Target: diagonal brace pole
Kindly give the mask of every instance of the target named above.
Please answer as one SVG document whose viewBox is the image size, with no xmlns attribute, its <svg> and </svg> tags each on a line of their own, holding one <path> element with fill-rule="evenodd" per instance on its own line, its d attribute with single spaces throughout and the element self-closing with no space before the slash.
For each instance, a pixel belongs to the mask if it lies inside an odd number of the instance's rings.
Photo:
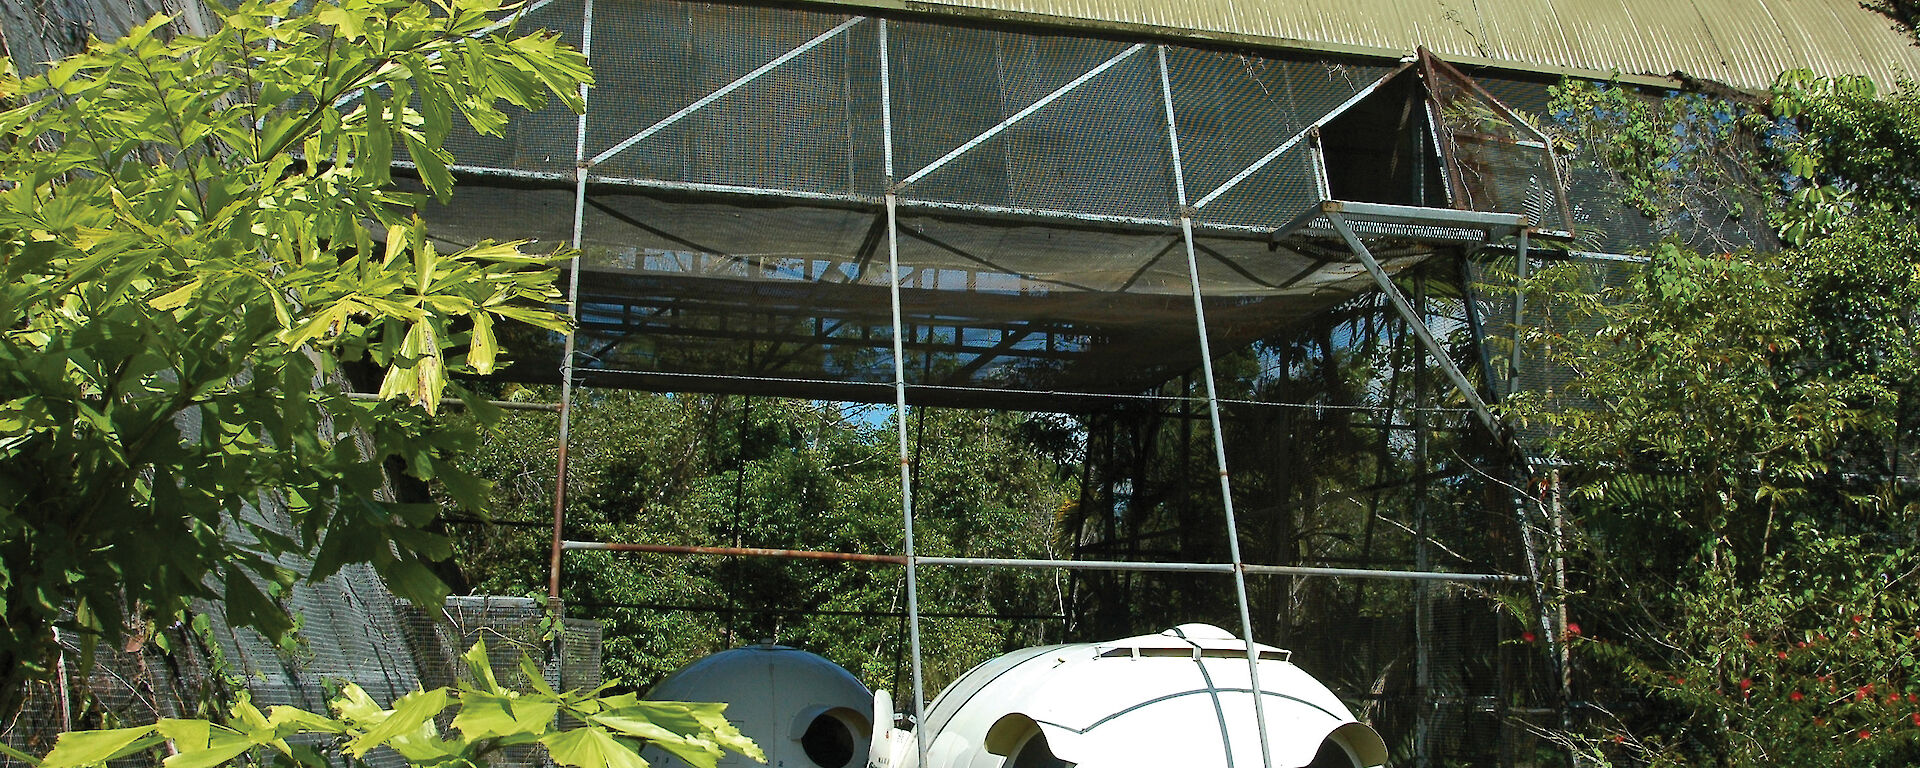
<svg viewBox="0 0 1920 768">
<path fill-rule="evenodd" d="M 938 169 L 1074 90 L 1080 86 L 1119 64 L 1146 47 L 1144 43 L 1134 45 L 1031 104 L 992 127 L 964 143 L 928 165 L 909 175 L 894 185 L 895 189 L 902 189 Z"/>
<path fill-rule="evenodd" d="M 596 155 L 588 161 L 588 165 L 598 165 L 638 143 L 759 78 L 767 73 L 840 35 L 863 21 L 867 18 L 856 16 L 766 63 L 728 84 Z"/>
<path fill-rule="evenodd" d="M 1192 206 L 1197 211 L 1228 192 L 1277 159 L 1314 133 L 1381 88 L 1408 68 L 1408 64 L 1402 64 L 1378 80 L 1355 93 L 1337 107 L 1322 116 L 1213 190 L 1199 198 Z"/>
<path fill-rule="evenodd" d="M 1488 429 L 1496 435 L 1502 433 L 1499 421 L 1471 383 L 1459 368 L 1447 355 L 1421 316 L 1392 282 L 1390 278 L 1341 213 L 1329 210 L 1324 215 L 1357 256 L 1400 315 L 1408 324 L 1434 361 L 1466 400 L 1473 411 Z"/>
</svg>

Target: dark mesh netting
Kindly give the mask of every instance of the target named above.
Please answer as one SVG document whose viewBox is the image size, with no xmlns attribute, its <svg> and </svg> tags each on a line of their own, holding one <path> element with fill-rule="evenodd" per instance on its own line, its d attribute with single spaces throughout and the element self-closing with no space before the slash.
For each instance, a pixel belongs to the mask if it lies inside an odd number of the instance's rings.
<svg viewBox="0 0 1920 768">
<path fill-rule="evenodd" d="M 891 400 L 893 353 L 885 216 L 877 211 L 809 205 L 689 200 L 608 189 L 589 194 L 584 211 L 579 360 L 588 379 L 616 386 L 697 389 L 744 386 L 856 400 Z M 1137 393 L 1151 388 L 1198 363 L 1184 241 L 1176 231 L 1029 223 L 950 215 L 902 215 L 897 232 L 907 372 L 917 402 L 1065 408 L 1074 395 Z M 1232 348 L 1373 285 L 1352 257 L 1326 249 L 1296 250 L 1245 238 L 1207 237 L 1196 241 L 1195 254 L 1216 344 Z M 566 216 L 566 193 L 468 185 L 459 188 L 452 206 L 425 209 L 439 237 L 453 245 L 509 236 L 501 221 L 526 223 L 522 237 L 559 238 Z M 520 347 L 509 376 L 540 381 L 558 367 L 556 338 L 541 336 Z M 1431 251 L 1411 248 L 1380 252 L 1391 272 L 1426 258 Z"/>
<path fill-rule="evenodd" d="M 1529 571 L 1506 483 L 1509 470 L 1453 388 L 1427 363 L 1425 350 L 1380 295 L 1363 293 L 1284 328 L 1265 333 L 1214 362 L 1241 552 L 1250 564 L 1522 575 Z M 1540 647 L 1525 640 L 1532 596 L 1525 582 L 1434 582 L 1260 574 L 1248 576 L 1249 603 L 1258 639 L 1293 650 L 1295 662 L 1327 684 L 1386 737 L 1398 764 L 1420 759 L 1490 765 L 1530 765 L 1536 745 L 1522 725 L 1558 711 L 1557 685 Z M 1082 559 L 1224 561 L 1228 556 L 1226 530 L 1201 380 L 1190 374 L 1160 389 L 1167 400 L 1112 409 L 1088 418 L 1085 472 L 1078 501 L 1064 523 Z M 1238 626 L 1230 580 L 1226 576 L 1077 572 L 1073 577 L 1076 627 L 1092 636 L 1125 635 L 1199 615 L 1227 627 Z M 1469 305 L 1456 267 L 1448 259 L 1402 275 L 1400 282 L 1457 360 L 1474 358 Z"/>
<path fill-rule="evenodd" d="M 1168 51 L 1168 69 L 1182 149 L 1182 167 L 1199 222 L 1269 229 L 1277 228 L 1322 198 L 1314 179 L 1312 145 L 1303 132 L 1394 70 L 1384 66 L 1332 61 L 1301 61 L 1219 52 L 1173 48 Z"/>
<path fill-rule="evenodd" d="M 1617 254 L 1636 253 L 1672 236 L 1697 249 L 1722 252 L 1745 248 L 1776 249 L 1779 242 L 1762 215 L 1756 215 L 1767 203 L 1739 184 L 1697 183 L 1718 173 L 1736 177 L 1742 173 L 1730 156 L 1725 139 L 1696 136 L 1695 156 L 1688 160 L 1701 166 L 1689 171 L 1694 180 L 1672 197 L 1678 210 L 1655 219 L 1624 203 L 1626 183 L 1590 153 L 1576 150 L 1561 155 L 1567 195 L 1574 223 L 1576 247 L 1583 250 Z M 1495 97 L 1537 125 L 1567 132 L 1570 115 L 1551 112 L 1551 80 L 1480 76 L 1475 81 Z M 1663 95 L 1639 94 L 1648 101 L 1689 98 L 1683 94 L 1668 93 Z M 1735 136 L 1734 143 L 1747 139 Z"/>
<path fill-rule="evenodd" d="M 1324 219 L 1300 218 L 1324 197 L 1516 213 L 1578 232 L 1581 246 L 1631 248 L 1650 237 L 1618 203 L 1608 177 L 1573 162 L 1561 177 L 1533 126 L 1546 102 L 1542 83 L 1485 78 L 1488 96 L 1452 70 L 1356 59 L 1163 46 L 1092 37 L 766 7 L 665 1 L 601 3 L 595 10 L 594 63 L 600 73 L 587 117 L 588 186 L 577 232 L 583 245 L 581 367 L 591 382 L 639 388 L 755 391 L 885 402 L 894 364 L 889 282 L 902 285 L 904 366 L 917 402 L 1064 408 L 1062 395 L 1141 393 L 1194 364 L 1184 245 L 1178 229 L 1170 110 L 1195 229 L 1199 280 L 1223 352 L 1373 287 Z M 526 184 L 464 185 L 451 206 L 424 211 L 450 245 L 490 238 L 566 243 L 576 234 L 570 190 L 540 188 L 569 129 L 541 115 L 516 120 L 506 140 L 455 146 L 466 166 L 527 179 Z M 1444 223 L 1364 221 L 1390 274 L 1433 253 L 1419 243 L 1472 243 L 1485 233 Z M 511 377 L 550 381 L 557 367 L 557 338 L 526 339 Z M 578 34 L 579 11 L 538 5 L 521 22 Z M 882 204 L 890 135 L 901 225 L 890 233 Z M 1444 190 L 1439 150 L 1454 158 L 1458 202 Z M 898 245 L 902 274 L 885 270 L 890 236 Z M 1427 119 L 1428 87 L 1438 120 Z"/>
<path fill-rule="evenodd" d="M 495 136 L 478 133 L 462 120 L 456 120 L 444 146 L 464 168 L 514 172 L 571 179 L 574 167 L 577 116 L 555 100 L 550 100 L 546 107 L 536 112 L 515 114 L 501 135 Z M 515 17 L 503 20 L 522 30 L 542 29 L 557 32 L 560 40 L 576 48 L 581 45 L 582 9 L 579 3 L 565 0 L 535 0 Z"/>
<path fill-rule="evenodd" d="M 1513 287 L 1517 264 L 1512 254 L 1503 257 L 1469 261 L 1470 275 L 1480 285 L 1487 337 L 1486 354 L 1497 372 L 1496 382 L 1502 392 L 1526 392 L 1557 409 L 1585 409 L 1594 406 L 1568 392 L 1576 371 L 1547 360 L 1539 347 L 1520 344 L 1518 360 L 1514 359 L 1516 333 L 1546 332 L 1562 334 L 1599 331 L 1599 327 L 1575 327 L 1567 307 L 1543 306 L 1537 301 L 1528 302 L 1516 317 Z M 1570 260 L 1587 291 L 1597 294 L 1626 285 L 1628 281 L 1637 280 L 1644 263 L 1623 259 L 1574 258 Z M 1538 456 L 1545 450 L 1545 441 L 1552 436 L 1547 425 L 1535 420 L 1515 429 L 1522 448 Z M 1536 272 L 1550 263 L 1536 254 L 1529 264 L 1530 272 Z"/>
<path fill-rule="evenodd" d="M 1523 214 L 1543 229 L 1571 233 L 1573 226 L 1555 159 L 1546 142 L 1548 137 L 1537 128 L 1524 122 L 1520 114 L 1514 113 L 1446 65 L 1431 66 L 1426 83 L 1436 112 L 1441 147 L 1457 177 L 1449 180 L 1455 206 L 1473 210 Z"/>
<path fill-rule="evenodd" d="M 849 22 L 848 16 L 739 6 L 630 2 L 605 4 L 596 10 L 596 45 L 610 53 L 594 56 L 599 85 L 592 91 L 586 150 L 589 157 L 605 157 L 594 167 L 595 176 L 843 195 L 879 193 L 882 181 L 877 55 L 874 24 Z M 801 51 L 758 77 L 742 79 L 783 55 Z M 693 104 L 711 98 L 702 107 L 666 122 Z"/>
</svg>

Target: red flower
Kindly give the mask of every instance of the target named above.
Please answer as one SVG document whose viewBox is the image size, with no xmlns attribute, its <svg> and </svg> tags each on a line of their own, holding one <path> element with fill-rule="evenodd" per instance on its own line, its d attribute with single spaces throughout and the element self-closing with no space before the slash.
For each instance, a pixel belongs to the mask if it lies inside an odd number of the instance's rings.
<svg viewBox="0 0 1920 768">
<path fill-rule="evenodd" d="M 1907 701 L 1910 703 L 1920 703 L 1920 695 L 1919 695 L 1910 692 L 1907 696 Z"/>
<path fill-rule="evenodd" d="M 1578 636 L 1582 634 L 1580 624 L 1569 622 L 1566 626 L 1566 630 L 1569 635 Z"/>
<path fill-rule="evenodd" d="M 1791 692 L 1789 696 L 1790 701 L 1797 702 L 1803 701 L 1805 697 L 1802 692 L 1796 690 Z"/>
<path fill-rule="evenodd" d="M 1851 615 L 1851 621 L 1857 624 L 1863 622 L 1863 617 L 1860 615 Z"/>
<path fill-rule="evenodd" d="M 1902 698 L 1897 692 L 1893 693 L 1890 693 L 1887 699 L 1887 704 L 1896 704 L 1900 702 Z"/>
<path fill-rule="evenodd" d="M 1920 712 L 1916 712 L 1911 715 L 1912 722 L 1917 726 L 1920 726 Z"/>
<path fill-rule="evenodd" d="M 1536 635 L 1530 631 L 1524 631 L 1521 636 L 1522 641 L 1526 643 L 1534 643 L 1537 639 Z"/>
<path fill-rule="evenodd" d="M 1865 729 L 1861 729 L 1857 734 L 1858 739 L 1865 740 L 1870 738 L 1871 734 L 1869 730 Z"/>
<path fill-rule="evenodd" d="M 1751 688 L 1753 684 L 1753 680 L 1750 678 L 1744 678 L 1739 681 L 1739 686 L 1743 691 Z"/>
<path fill-rule="evenodd" d="M 1615 743 L 1624 743 L 1625 739 L 1623 735 L 1615 734 L 1612 738 Z M 1920 715 L 1916 715 L 1916 718 L 1920 718 Z"/>
<path fill-rule="evenodd" d="M 1788 654 L 1784 651 L 1778 651 L 1777 656 L 1779 659 L 1784 660 L 1788 658 Z"/>
</svg>

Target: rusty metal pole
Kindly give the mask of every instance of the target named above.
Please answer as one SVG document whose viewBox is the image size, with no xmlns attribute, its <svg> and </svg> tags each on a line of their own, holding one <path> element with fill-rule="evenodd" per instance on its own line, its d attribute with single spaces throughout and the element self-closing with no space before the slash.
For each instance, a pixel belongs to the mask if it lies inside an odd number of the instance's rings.
<svg viewBox="0 0 1920 768">
<path fill-rule="evenodd" d="M 560 579 L 569 446 L 576 335 L 571 324 L 577 324 L 579 313 L 578 293 L 586 190 L 589 166 L 585 153 L 588 122 L 588 87 L 583 83 L 578 89 L 583 108 L 577 120 L 576 133 L 575 200 L 571 246 L 574 252 L 570 261 L 567 309 L 570 325 L 565 337 L 560 373 L 562 390 L 558 410 L 556 474 L 548 581 L 548 606 L 557 621 L 560 610 Z M 590 63 L 592 55 L 593 0 L 583 0 L 581 52 Z"/>
</svg>

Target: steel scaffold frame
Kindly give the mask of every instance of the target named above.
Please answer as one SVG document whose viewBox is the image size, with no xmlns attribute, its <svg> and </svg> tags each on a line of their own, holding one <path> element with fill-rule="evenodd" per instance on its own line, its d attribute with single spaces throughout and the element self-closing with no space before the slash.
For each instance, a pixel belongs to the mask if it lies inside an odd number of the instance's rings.
<svg viewBox="0 0 1920 768">
<path fill-rule="evenodd" d="M 854 16 L 592 156 L 588 156 L 589 107 L 578 118 L 573 175 L 460 165 L 458 169 L 475 174 L 573 182 L 574 203 L 567 313 L 577 323 L 580 314 L 579 281 L 589 183 L 882 208 L 886 225 L 893 360 L 892 388 L 901 482 L 902 555 L 817 552 L 740 547 L 694 547 L 566 540 L 563 531 L 573 388 L 577 379 L 575 333 L 567 332 L 560 366 L 561 392 L 548 592 L 550 609 L 560 611 L 560 565 L 564 552 L 591 550 L 814 559 L 904 566 L 916 722 L 925 703 L 917 576 L 919 566 L 1221 573 L 1233 576 L 1265 768 L 1272 768 L 1245 575 L 1348 577 L 1484 583 L 1528 583 L 1540 588 L 1532 539 L 1523 521 L 1530 575 L 1264 565 L 1245 562 L 1241 553 L 1219 406 L 1228 401 L 1217 392 L 1195 241 L 1195 230 L 1276 237 L 1323 220 L 1345 242 L 1479 420 L 1495 435 L 1503 434 L 1500 423 L 1472 384 L 1434 337 L 1423 315 L 1412 307 L 1367 246 L 1354 221 L 1480 232 L 1485 243 L 1495 232 L 1516 234 L 1521 264 L 1526 264 L 1529 223 L 1525 216 L 1332 200 L 1318 130 L 1413 66 L 1405 62 L 1189 204 L 1165 44 L 1136 43 L 904 177 L 896 177 L 888 25 L 885 19 Z M 1177 232 L 1184 249 L 1206 397 L 1140 397 L 1206 403 L 1229 546 L 1229 563 L 922 557 L 915 550 L 911 446 L 906 424 L 909 411 L 901 291 L 905 278 L 899 263 L 900 208 L 1135 226 Z M 786 64 L 866 23 L 876 24 L 885 191 L 877 200 L 865 195 L 839 195 L 746 186 L 595 176 L 592 169 Z M 1154 47 L 1177 212 L 1166 219 L 1102 215 L 1042 209 L 901 199 L 900 192 L 1150 47 Z M 1196 221 L 1196 214 L 1304 142 L 1309 148 L 1316 185 L 1325 201 L 1280 230 Z M 582 0 L 582 52 L 592 61 L 593 0 Z M 915 745 L 924 766 L 928 746 L 916 728 Z M 519 14 L 528 14 L 553 0 L 541 0 Z M 1429 129 L 1437 132 L 1436 115 L 1428 114 Z M 656 371 L 657 376 L 698 375 Z M 579 96 L 590 105 L 584 85 Z"/>
</svg>

